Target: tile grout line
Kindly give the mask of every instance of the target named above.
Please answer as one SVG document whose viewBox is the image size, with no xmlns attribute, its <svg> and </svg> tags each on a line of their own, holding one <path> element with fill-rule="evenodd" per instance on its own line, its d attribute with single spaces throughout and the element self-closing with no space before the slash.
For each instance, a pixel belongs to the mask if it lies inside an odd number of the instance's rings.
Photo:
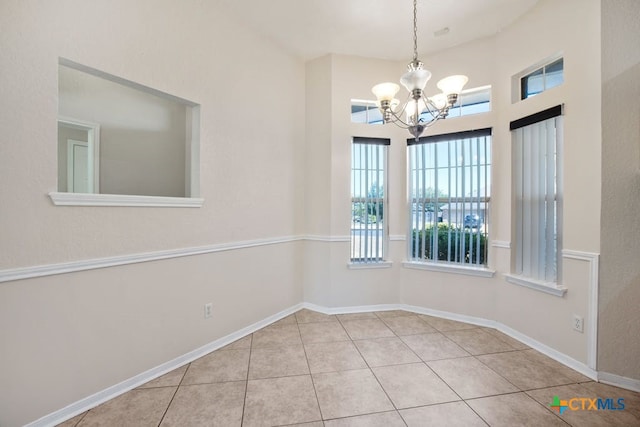
<svg viewBox="0 0 640 427">
<path fill-rule="evenodd" d="M 176 387 L 176 389 L 173 394 L 158 424 L 158 427 L 161 425 L 168 412 L 168 411 L 176 396 L 178 391 L 180 388 L 185 377 L 187 372 L 191 366 L 191 363 L 189 363 Z"/>
<path fill-rule="evenodd" d="M 251 357 L 253 349 L 253 345 L 254 341 L 253 338 L 254 332 L 250 335 L 251 337 L 251 342 L 249 348 L 249 357 L 247 367 L 247 371 L 245 383 L 245 390 L 242 409 L 241 426 L 245 425 L 244 424 L 245 419 L 244 421 L 247 400 L 248 390 L 249 376 L 251 361 Z"/>
<path fill-rule="evenodd" d="M 351 343 L 356 349 L 362 359 L 380 387 L 396 412 L 404 424 L 408 427 L 406 422 L 400 413 L 399 410 L 383 386 L 370 365 L 358 347 L 354 342 L 355 340 L 351 339 Z M 389 328 L 387 324 L 374 312 L 374 315 L 398 338 L 399 338 L 391 328 Z M 340 319 L 337 320 L 341 323 Z M 350 339 L 352 337 L 349 335 Z"/>
<path fill-rule="evenodd" d="M 294 312 L 294 318 L 296 322 L 296 326 L 300 337 L 301 343 L 305 357 L 306 363 L 309 370 L 309 374 L 313 389 L 316 400 L 317 405 L 321 420 L 320 421 L 324 426 L 324 415 L 323 415 L 318 396 L 315 383 L 313 378 L 313 374 L 311 372 L 309 361 L 304 342 L 301 335 L 300 328 L 297 317 Z"/>
</svg>

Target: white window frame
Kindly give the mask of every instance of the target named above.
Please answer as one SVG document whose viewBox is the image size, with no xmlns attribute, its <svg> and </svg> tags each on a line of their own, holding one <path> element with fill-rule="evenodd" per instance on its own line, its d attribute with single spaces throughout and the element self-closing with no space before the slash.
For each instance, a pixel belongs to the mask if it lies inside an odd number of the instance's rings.
<svg viewBox="0 0 640 427">
<path fill-rule="evenodd" d="M 506 275 L 506 279 L 511 283 L 532 288 L 558 296 L 563 296 L 567 289 L 561 285 L 562 219 L 562 149 L 563 133 L 562 104 L 512 122 L 510 128 L 512 132 L 513 152 L 513 193 L 515 209 L 514 228 L 515 243 L 513 253 L 512 274 Z"/>
<path fill-rule="evenodd" d="M 518 73 L 512 76 L 511 81 L 512 90 L 511 93 L 512 103 L 517 103 L 536 96 L 548 90 L 559 86 L 564 83 L 564 57 L 562 52 L 558 52 L 530 66 Z M 538 71 L 542 71 L 543 77 L 543 90 L 530 96 L 525 96 L 523 89 L 523 80 L 530 76 Z M 563 60 L 563 70 L 562 74 L 563 78 L 563 83 L 549 87 L 546 82 L 546 71 L 547 67 L 560 60 Z"/>
<path fill-rule="evenodd" d="M 351 156 L 351 210 L 350 221 L 351 225 L 350 236 L 350 267 L 355 268 L 365 266 L 378 267 L 387 265 L 386 259 L 388 250 L 388 194 L 387 187 L 389 139 L 377 138 L 354 137 L 352 141 Z M 370 197 L 370 189 L 374 184 L 383 191 L 382 197 Z M 382 207 L 381 218 L 379 214 L 369 214 L 369 204 Z M 355 211 L 355 204 L 364 204 L 364 213 Z M 355 169 L 355 156 L 359 156 L 361 168 Z M 371 222 L 374 215 L 377 222 Z M 382 177 L 382 184 L 378 181 Z M 364 198 L 361 194 L 365 194 Z"/>
<path fill-rule="evenodd" d="M 417 142 L 413 139 L 408 139 L 408 208 L 407 255 L 408 261 L 404 263 L 405 267 L 457 273 L 491 278 L 495 272 L 487 267 L 489 239 L 487 227 L 489 220 L 491 169 L 491 128 L 472 131 L 432 136 L 422 138 Z M 426 261 L 416 254 L 415 247 L 420 245 L 419 239 L 413 232 L 415 223 L 418 229 L 429 227 L 433 230 L 441 221 L 439 212 L 425 210 L 426 204 L 443 204 L 449 207 L 447 221 L 449 226 L 448 239 L 447 260 L 433 259 Z M 425 144 L 441 144 L 434 147 L 434 152 L 440 147 L 447 150 L 448 166 L 438 167 L 437 154 L 433 160 L 434 168 L 434 185 L 428 182 L 426 176 L 428 171 L 424 148 Z M 477 214 L 482 211 L 482 225 L 465 227 L 465 216 Z M 471 163 L 465 163 L 467 159 L 472 158 L 473 148 L 471 144 L 475 144 L 475 154 L 482 150 L 486 157 L 483 164 L 478 157 Z M 443 186 L 438 183 L 438 169 L 448 169 L 447 183 Z M 475 246 L 469 250 L 469 263 L 460 256 L 461 251 L 467 252 L 464 246 L 468 240 Z M 471 169 L 475 168 L 474 176 L 469 176 L 468 189 L 466 178 L 457 178 L 458 171 L 464 176 L 467 166 Z M 431 237 L 431 254 L 438 253 L 437 233 Z M 480 192 L 480 186 L 476 194 L 467 195 L 467 191 L 473 191 L 474 185 L 478 186 L 484 181 L 484 192 Z M 426 187 L 432 187 L 434 194 L 430 196 L 423 194 Z M 414 188 L 414 181 L 422 181 L 422 194 L 418 188 Z M 483 256 L 479 250 L 482 236 L 484 240 Z M 456 155 L 454 164 L 451 158 L 452 150 Z M 452 190 L 452 186 L 459 186 L 460 190 Z M 413 154 L 422 158 L 412 159 Z M 463 195 L 453 196 L 458 191 Z M 459 158 L 462 162 L 461 166 L 457 163 Z M 480 255 L 485 259 L 480 263 Z M 455 206 L 455 210 L 451 210 L 451 206 Z"/>
</svg>

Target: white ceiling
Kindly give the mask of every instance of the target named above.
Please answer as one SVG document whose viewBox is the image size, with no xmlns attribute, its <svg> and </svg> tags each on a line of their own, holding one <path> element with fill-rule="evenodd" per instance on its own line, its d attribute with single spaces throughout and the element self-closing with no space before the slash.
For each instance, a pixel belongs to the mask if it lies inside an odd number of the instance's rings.
<svg viewBox="0 0 640 427">
<path fill-rule="evenodd" d="M 412 28 L 413 16 L 411 0 L 220 0 L 221 4 L 259 33 L 301 58 L 307 60 L 329 53 L 333 53 L 394 60 L 410 60 L 413 53 L 413 41 Z M 536 4 L 538 0 L 418 0 L 418 42 L 419 54 L 426 54 L 444 49 L 496 33 L 513 22 Z M 450 32 L 437 38 L 433 33 L 448 26 Z"/>
</svg>

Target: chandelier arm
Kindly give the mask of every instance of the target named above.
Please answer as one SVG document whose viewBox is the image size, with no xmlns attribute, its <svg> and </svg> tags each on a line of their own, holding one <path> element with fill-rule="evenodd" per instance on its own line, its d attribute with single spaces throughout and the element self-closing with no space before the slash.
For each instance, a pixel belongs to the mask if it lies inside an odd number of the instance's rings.
<svg viewBox="0 0 640 427">
<path fill-rule="evenodd" d="M 434 119 L 432 122 L 442 119 L 446 118 L 448 114 L 449 110 L 451 106 L 448 104 L 442 107 L 443 108 L 438 108 L 432 100 L 427 97 L 423 95 L 422 98 L 425 101 L 426 109 L 429 113 Z"/>
<path fill-rule="evenodd" d="M 387 123 L 391 123 L 395 124 L 400 127 L 409 128 L 411 125 L 407 123 L 401 118 L 402 112 L 399 114 L 395 113 L 393 110 L 389 110 L 390 115 L 393 117 L 393 120 L 389 120 L 385 122 Z M 402 126 L 399 125 L 401 124 Z"/>
</svg>

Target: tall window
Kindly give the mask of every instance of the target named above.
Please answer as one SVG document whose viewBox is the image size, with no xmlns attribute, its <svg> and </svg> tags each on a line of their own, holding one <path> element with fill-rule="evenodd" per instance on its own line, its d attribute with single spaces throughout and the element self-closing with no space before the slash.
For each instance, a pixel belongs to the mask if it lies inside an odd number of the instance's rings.
<svg viewBox="0 0 640 427">
<path fill-rule="evenodd" d="M 558 279 L 558 256 L 560 244 L 559 226 L 561 214 L 560 194 L 561 194 L 561 176 L 562 106 L 558 106 L 513 122 L 510 127 L 512 131 L 514 172 L 514 192 L 516 203 L 516 228 L 515 232 L 516 248 L 515 274 L 540 282 L 555 283 Z"/>
<path fill-rule="evenodd" d="M 386 188 L 387 148 L 390 143 L 390 139 L 365 138 L 355 137 L 352 144 L 351 211 L 351 261 L 365 263 L 384 261 L 386 248 L 386 234 L 384 224 L 386 211 Z"/>
<path fill-rule="evenodd" d="M 487 259 L 488 219 L 490 196 L 491 162 L 491 128 L 480 130 L 425 137 L 416 142 L 413 138 L 408 140 L 409 164 L 409 260 L 452 264 L 475 267 L 485 267 Z"/>
</svg>

